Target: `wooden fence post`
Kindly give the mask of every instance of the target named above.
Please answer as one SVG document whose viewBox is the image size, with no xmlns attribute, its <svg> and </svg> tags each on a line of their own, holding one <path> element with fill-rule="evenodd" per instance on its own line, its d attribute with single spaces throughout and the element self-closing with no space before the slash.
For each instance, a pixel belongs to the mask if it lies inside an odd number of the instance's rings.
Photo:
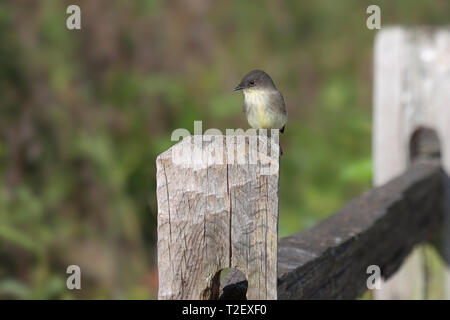
<svg viewBox="0 0 450 320">
<path fill-rule="evenodd" d="M 384 29 L 377 35 L 375 48 L 374 85 L 375 85 L 374 98 L 373 154 L 374 158 L 374 185 L 381 185 L 404 172 L 410 164 L 410 148 L 411 138 L 418 129 L 425 128 L 433 130 L 437 135 L 440 141 L 441 162 L 448 178 L 450 174 L 450 28 L 404 28 L 397 27 Z M 383 283 L 381 290 L 375 292 L 378 299 L 421 299 L 426 297 L 426 280 L 422 253 L 416 249 L 398 273 L 387 282 Z M 444 218 L 443 235 L 443 254 L 444 260 L 450 261 L 450 213 L 448 208 Z M 446 275 L 446 298 L 450 298 L 450 274 L 447 268 Z"/>
<path fill-rule="evenodd" d="M 197 135 L 187 137 L 157 158 L 158 239 L 159 299 L 218 299 L 220 271 L 225 268 L 234 268 L 244 273 L 249 283 L 247 294 L 247 299 L 277 299 L 277 239 L 279 188 L 279 156 L 278 133 L 270 139 L 263 135 L 259 136 L 205 136 Z"/>
</svg>

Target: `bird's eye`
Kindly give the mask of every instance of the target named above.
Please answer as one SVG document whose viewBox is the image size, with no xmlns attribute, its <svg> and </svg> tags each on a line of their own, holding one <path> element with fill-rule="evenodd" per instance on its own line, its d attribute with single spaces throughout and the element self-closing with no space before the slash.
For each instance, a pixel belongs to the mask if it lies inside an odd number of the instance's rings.
<svg viewBox="0 0 450 320">
<path fill-rule="evenodd" d="M 252 86 L 256 83 L 254 82 L 256 81 L 252 80 L 249 82 L 250 86 Z"/>
</svg>

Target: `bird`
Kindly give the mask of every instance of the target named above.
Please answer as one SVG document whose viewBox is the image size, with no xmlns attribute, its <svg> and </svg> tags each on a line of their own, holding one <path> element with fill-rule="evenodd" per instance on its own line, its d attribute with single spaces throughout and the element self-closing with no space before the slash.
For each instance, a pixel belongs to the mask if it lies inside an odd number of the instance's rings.
<svg viewBox="0 0 450 320">
<path fill-rule="evenodd" d="M 276 87 L 270 76 L 265 72 L 261 70 L 252 70 L 245 75 L 237 86 L 233 89 L 234 91 L 243 90 L 244 98 L 243 110 L 251 127 L 255 129 L 279 129 L 282 134 L 284 132 L 288 116 L 285 104 L 284 99 L 281 93 Z"/>
<path fill-rule="evenodd" d="M 244 75 L 241 81 L 233 90 L 236 91 L 242 90 L 244 98 L 243 110 L 251 127 L 255 129 L 279 129 L 281 133 L 284 133 L 285 127 L 287 122 L 288 116 L 283 96 L 277 88 L 269 75 L 265 72 L 261 70 L 253 70 Z M 282 154 L 281 146 L 280 148 L 280 154 Z"/>
</svg>

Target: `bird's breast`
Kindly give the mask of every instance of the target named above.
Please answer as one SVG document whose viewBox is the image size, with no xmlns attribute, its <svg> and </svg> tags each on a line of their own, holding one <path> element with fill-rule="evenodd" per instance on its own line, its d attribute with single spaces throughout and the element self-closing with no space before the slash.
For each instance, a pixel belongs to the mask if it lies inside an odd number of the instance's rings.
<svg viewBox="0 0 450 320">
<path fill-rule="evenodd" d="M 282 101 L 278 101 L 269 93 L 265 91 L 261 90 L 252 90 L 252 91 L 245 93 L 245 101 L 247 112 L 247 118 L 249 123 L 253 128 L 262 129 L 262 128 L 269 129 L 275 128 L 280 130 L 286 122 L 286 117 L 285 113 L 280 110 L 272 104 L 278 103 L 282 103 Z"/>
</svg>

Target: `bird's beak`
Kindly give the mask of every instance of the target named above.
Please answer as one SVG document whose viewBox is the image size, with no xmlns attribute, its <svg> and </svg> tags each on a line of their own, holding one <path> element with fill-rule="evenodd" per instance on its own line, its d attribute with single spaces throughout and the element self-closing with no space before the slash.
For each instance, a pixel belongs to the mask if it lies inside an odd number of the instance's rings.
<svg viewBox="0 0 450 320">
<path fill-rule="evenodd" d="M 243 90 L 241 89 L 245 88 L 240 84 L 234 88 L 233 91 Z"/>
</svg>

